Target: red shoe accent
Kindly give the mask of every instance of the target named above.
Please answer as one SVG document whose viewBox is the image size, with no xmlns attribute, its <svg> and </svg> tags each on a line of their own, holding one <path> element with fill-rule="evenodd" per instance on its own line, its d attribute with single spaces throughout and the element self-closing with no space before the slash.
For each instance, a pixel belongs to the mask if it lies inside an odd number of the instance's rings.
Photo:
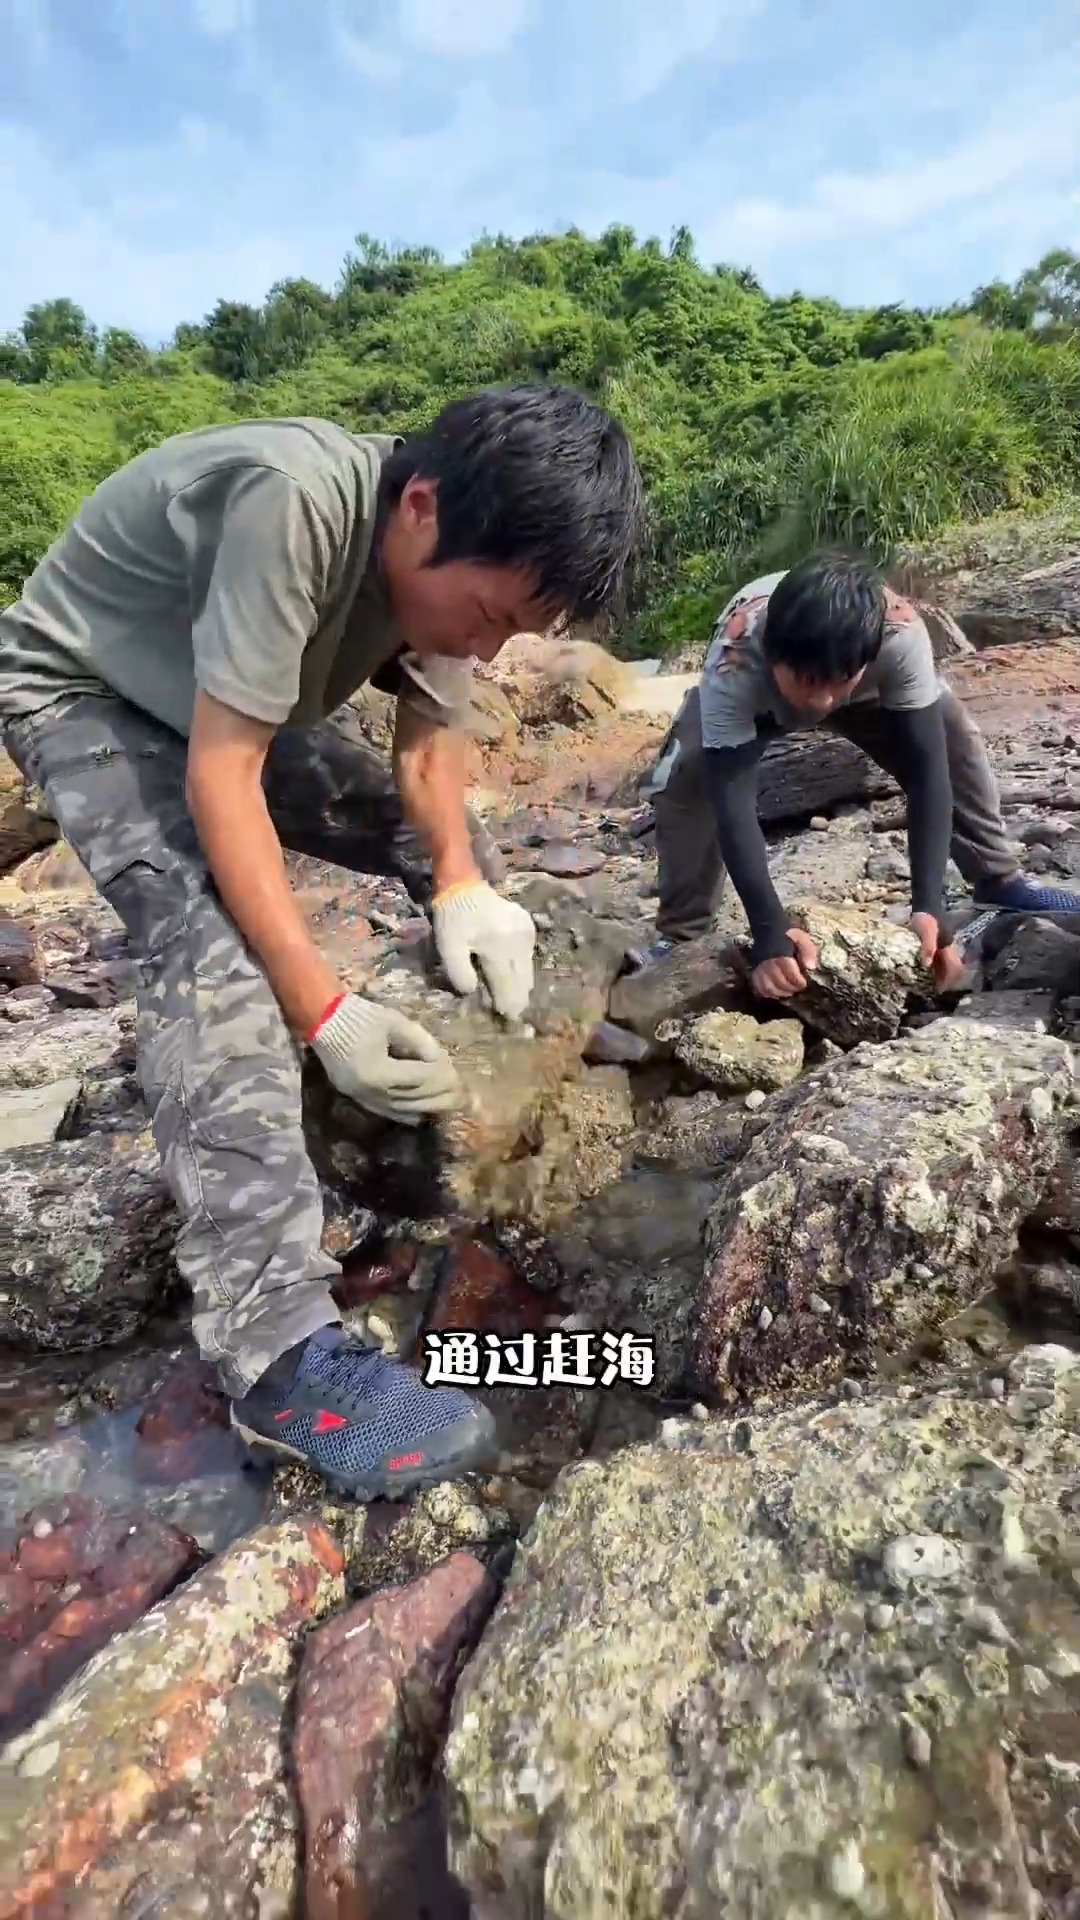
<svg viewBox="0 0 1080 1920">
<path fill-rule="evenodd" d="M 289 1420 L 293 1417 L 293 1410 L 289 1409 L 274 1415 L 276 1423 L 283 1423 Z"/>
<path fill-rule="evenodd" d="M 387 1463 L 387 1470 L 392 1471 L 424 1464 L 425 1455 L 420 1451 L 391 1458 Z"/>
<path fill-rule="evenodd" d="M 314 1434 L 320 1434 L 339 1429 L 349 1425 L 347 1418 L 324 1409 L 319 1412 L 313 1422 L 312 1430 Z"/>
</svg>

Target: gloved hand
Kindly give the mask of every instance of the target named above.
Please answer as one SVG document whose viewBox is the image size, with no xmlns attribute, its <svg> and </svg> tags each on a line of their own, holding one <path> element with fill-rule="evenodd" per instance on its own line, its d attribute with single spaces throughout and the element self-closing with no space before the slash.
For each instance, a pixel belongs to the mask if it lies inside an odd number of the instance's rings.
<svg viewBox="0 0 1080 1920">
<path fill-rule="evenodd" d="M 535 925 L 527 910 L 497 894 L 486 881 L 478 880 L 455 885 L 434 897 L 431 913 L 436 948 L 454 991 L 466 996 L 475 990 L 478 984 L 475 961 L 487 985 L 496 1011 L 509 1020 L 522 1018 L 534 986 Z"/>
<path fill-rule="evenodd" d="M 334 1002 L 308 1040 L 335 1088 L 364 1109 L 402 1123 L 417 1126 L 426 1115 L 452 1110 L 459 1102 L 458 1076 L 448 1054 L 424 1028 L 391 1009 L 351 993 Z"/>
</svg>

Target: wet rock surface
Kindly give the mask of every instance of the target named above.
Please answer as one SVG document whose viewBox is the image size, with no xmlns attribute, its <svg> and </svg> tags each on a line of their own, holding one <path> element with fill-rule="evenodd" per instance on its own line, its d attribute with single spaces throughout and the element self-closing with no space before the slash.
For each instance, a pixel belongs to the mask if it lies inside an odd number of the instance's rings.
<svg viewBox="0 0 1080 1920">
<path fill-rule="evenodd" d="M 0 1161 L 0 1269 L 5 1275 L 0 1295 L 0 1339 L 28 1348 L 71 1349 L 115 1344 L 129 1337 L 175 1288 L 173 1207 L 163 1184 L 151 1136 L 102 1135 L 71 1142 L 15 1148 Z"/>
<path fill-rule="evenodd" d="M 9 1743 L 0 1760 L 0 1912 L 73 1911 L 103 1919 L 127 1911 L 241 1918 L 259 1911 L 292 1912 L 299 1889 L 298 1814 L 283 1771 L 282 1726 L 302 1632 L 342 1599 L 341 1556 L 325 1531 L 312 1523 L 290 1522 L 249 1536 L 110 1644 L 67 1688 L 33 1729 Z"/>
<path fill-rule="evenodd" d="M 306 1836 L 305 1909 L 308 1920 L 336 1920 L 341 1913 L 393 1912 L 404 1920 L 421 1920 L 424 1914 L 467 1915 L 467 1904 L 444 1877 L 434 1877 L 439 1852 L 418 1842 L 425 1825 L 438 1825 L 435 1773 L 454 1686 L 494 1604 L 498 1585 L 475 1558 L 459 1551 L 407 1587 L 389 1589 L 359 1603 L 316 1632 L 308 1642 L 299 1681 L 293 1753 Z"/>
<path fill-rule="evenodd" d="M 944 1019 L 882 1047 L 859 1049 L 774 1098 L 766 1121 L 717 1199 L 707 1225 L 705 1274 L 691 1329 L 690 1368 L 702 1392 L 725 1400 L 780 1386 L 809 1386 L 871 1363 L 877 1347 L 900 1352 L 921 1329 L 935 1324 L 974 1297 L 1012 1246 L 1018 1221 L 1037 1206 L 1051 1178 L 1076 1085 L 1070 1048 L 1052 1036 Z"/>
<path fill-rule="evenodd" d="M 129 1626 L 199 1563 L 197 1542 L 146 1513 L 111 1512 L 102 1501 L 76 1496 L 37 1508 L 25 1517 L 9 1548 L 0 1547 L 0 1739 L 6 1739 L 30 1724 L 63 1683 L 113 1636 Z"/>
<path fill-rule="evenodd" d="M 995 1398 L 981 1375 L 923 1392 L 905 1387 L 856 1402 L 806 1403 L 757 1422 L 683 1423 L 668 1446 L 639 1448 L 566 1476 L 524 1545 L 493 1621 L 456 1694 L 448 1752 L 453 1867 L 486 1917 L 588 1920 L 616 1912 L 695 1918 L 718 1912 L 838 1920 L 855 1910 L 920 1920 L 945 1911 L 1067 1916 L 1080 1869 L 1072 1801 L 1080 1747 L 1080 1599 L 1077 1592 L 1080 1371 L 1075 1354 L 1036 1347 L 1012 1362 Z"/>
<path fill-rule="evenodd" d="M 918 988 L 927 989 L 927 974 L 920 968 L 918 940 L 908 929 L 888 924 L 868 913 L 825 908 L 813 903 L 793 903 L 790 912 L 791 925 L 807 931 L 817 947 L 818 961 L 805 990 L 788 998 L 783 1007 L 833 1043 L 844 1048 L 866 1041 L 885 1041 L 898 1032 L 909 998 Z"/>
<path fill-rule="evenodd" d="M 798 1022 L 783 1019 L 763 1024 L 744 1014 L 714 1011 L 681 1023 L 663 1023 L 657 1031 L 658 1042 L 672 1041 L 676 1058 L 706 1085 L 723 1092 L 774 1091 L 797 1080 L 804 1064 L 803 1030 Z"/>
</svg>

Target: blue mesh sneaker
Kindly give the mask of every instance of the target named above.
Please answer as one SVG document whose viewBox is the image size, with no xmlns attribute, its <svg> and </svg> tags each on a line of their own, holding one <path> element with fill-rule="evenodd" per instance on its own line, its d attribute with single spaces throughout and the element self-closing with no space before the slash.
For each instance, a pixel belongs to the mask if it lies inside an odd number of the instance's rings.
<svg viewBox="0 0 1080 1920">
<path fill-rule="evenodd" d="M 244 1397 L 232 1402 L 232 1423 L 251 1447 L 311 1465 L 334 1491 L 365 1503 L 377 1499 L 399 1499 L 423 1488 L 489 1465 L 495 1451 L 495 1425 L 486 1406 L 460 1389 L 427 1387 L 413 1369 L 351 1339 L 339 1325 L 326 1327 L 278 1360 Z"/>
<path fill-rule="evenodd" d="M 1065 888 L 1042 885 L 1022 873 L 1007 880 L 984 880 L 975 887 L 975 903 L 981 906 L 992 906 L 1004 911 L 1023 913 L 1065 914 L 1080 913 L 1080 895 Z"/>
<path fill-rule="evenodd" d="M 627 949 L 625 959 L 628 970 L 635 972 L 641 971 L 658 964 L 670 956 L 674 948 L 674 942 L 660 935 L 648 946 Z"/>
</svg>

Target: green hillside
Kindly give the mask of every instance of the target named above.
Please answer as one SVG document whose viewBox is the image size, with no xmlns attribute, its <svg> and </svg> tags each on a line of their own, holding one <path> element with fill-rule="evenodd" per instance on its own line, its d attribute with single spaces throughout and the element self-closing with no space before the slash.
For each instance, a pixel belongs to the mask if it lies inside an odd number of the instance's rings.
<svg viewBox="0 0 1080 1920">
<path fill-rule="evenodd" d="M 332 293 L 301 279 L 274 286 L 260 309 L 222 299 L 202 324 L 187 324 L 157 353 L 115 328 L 99 333 L 70 300 L 32 307 L 19 333 L 0 342 L 0 605 L 18 595 L 22 579 L 85 493 L 121 462 L 173 431 L 251 414 L 320 414 L 355 429 L 407 429 L 425 421 L 450 397 L 478 385 L 541 377 L 572 382 L 601 398 L 632 433 L 649 487 L 654 528 L 639 587 L 640 610 L 622 645 L 664 650 L 703 636 L 725 590 L 752 568 L 783 563 L 822 538 L 854 539 L 886 558 L 894 543 L 923 540 L 951 524 L 1077 492 L 1080 448 L 1080 257 L 1054 252 L 1012 286 L 997 281 L 947 311 L 845 308 L 828 299 L 766 296 L 751 271 L 700 265 L 685 229 L 666 247 L 616 226 L 595 240 L 577 232 L 515 241 L 483 238 L 455 265 L 422 248 L 394 252 L 361 235 Z"/>
</svg>

